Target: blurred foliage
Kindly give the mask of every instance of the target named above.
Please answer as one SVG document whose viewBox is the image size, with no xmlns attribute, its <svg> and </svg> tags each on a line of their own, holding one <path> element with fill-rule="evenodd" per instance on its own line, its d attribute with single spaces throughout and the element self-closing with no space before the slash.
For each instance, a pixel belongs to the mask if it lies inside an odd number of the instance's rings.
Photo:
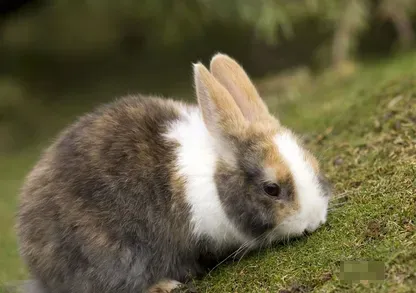
<svg viewBox="0 0 416 293">
<path fill-rule="evenodd" d="M 82 1 L 58 0 L 1 0 L 0 5 L 0 150 L 14 148 L 29 141 L 39 128 L 44 129 L 41 119 L 46 107 L 62 108 L 62 102 L 67 102 L 66 107 L 84 104 L 102 101 L 125 92 L 157 92 L 162 94 L 181 93 L 183 86 L 189 88 L 189 63 L 199 59 L 205 59 L 216 51 L 225 51 L 241 61 L 249 72 L 259 76 L 271 73 L 270 82 L 266 82 L 266 87 L 273 86 L 278 93 L 289 93 L 294 97 L 316 68 L 333 67 L 331 72 L 344 74 L 354 67 L 351 62 L 360 50 L 360 43 L 369 39 L 374 51 L 382 51 L 370 29 L 376 25 L 388 23 L 395 34 L 382 30 L 381 37 L 391 43 L 397 39 L 396 48 L 408 49 L 413 46 L 415 37 L 414 30 L 416 11 L 416 0 L 173 0 L 86 0 Z M 278 81 L 273 76 L 274 72 L 282 69 L 292 70 L 279 75 Z M 5 13 L 4 3 L 9 4 L 9 14 Z"/>
<path fill-rule="evenodd" d="M 0 78 L 0 151 L 10 151 L 31 141 L 31 140 L 36 134 L 38 124 L 39 116 L 41 113 L 39 105 L 34 101 L 29 100 L 22 85 L 18 83 L 15 79 L 9 78 Z"/>
<path fill-rule="evenodd" d="M 335 63 L 348 57 L 353 52 L 358 36 L 367 28 L 371 12 L 378 12 L 381 18 L 393 22 L 397 30 L 402 44 L 408 46 L 413 40 L 413 30 L 411 26 L 411 17 L 415 15 L 416 0 L 299 0 L 295 1 L 283 0 L 184 0 L 180 1 L 168 0 L 143 0 L 139 1 L 127 0 L 114 1 L 108 0 L 87 0 L 83 1 L 49 0 L 34 14 L 30 14 L 12 20 L 13 24 L 5 27 L 3 37 L 7 44 L 20 45 L 30 44 L 42 48 L 49 39 L 52 43 L 47 46 L 50 50 L 95 50 L 99 47 L 106 48 L 125 42 L 147 43 L 159 46 L 164 45 L 180 44 L 187 38 L 200 34 L 212 23 L 230 23 L 252 29 L 256 36 L 263 39 L 270 44 L 275 44 L 281 37 L 288 38 L 295 36 L 294 25 L 314 16 L 324 21 L 333 31 L 334 38 L 332 59 Z"/>
</svg>

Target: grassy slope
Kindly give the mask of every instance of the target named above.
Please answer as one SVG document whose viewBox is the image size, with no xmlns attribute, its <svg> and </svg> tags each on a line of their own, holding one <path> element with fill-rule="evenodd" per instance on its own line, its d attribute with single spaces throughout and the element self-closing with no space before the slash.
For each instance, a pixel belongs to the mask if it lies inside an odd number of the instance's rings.
<svg viewBox="0 0 416 293">
<path fill-rule="evenodd" d="M 289 292 L 331 292 L 351 290 L 351 292 L 366 291 L 365 285 L 343 285 L 338 279 L 339 261 L 360 259 L 381 260 L 387 263 L 387 280 L 384 284 L 370 286 L 374 292 L 409 292 L 412 285 L 416 287 L 416 237 L 415 233 L 416 211 L 416 148 L 416 55 L 409 55 L 385 64 L 367 65 L 350 78 L 342 80 L 327 76 L 321 78 L 293 100 L 279 99 L 268 93 L 264 93 L 272 109 L 279 113 L 282 121 L 300 132 L 309 134 L 309 144 L 323 162 L 323 167 L 334 183 L 336 194 L 344 194 L 344 198 L 334 200 L 327 225 L 309 237 L 254 254 L 238 263 L 224 265 L 196 284 L 201 292 Z M 40 152 L 36 150 L 0 159 L 0 283 L 25 278 L 25 272 L 18 259 L 13 228 L 16 194 L 24 176 Z M 346 204 L 336 207 L 339 202 Z"/>
<path fill-rule="evenodd" d="M 303 133 L 309 133 L 309 145 L 319 156 L 327 173 L 335 187 L 335 195 L 327 224 L 308 238 L 300 239 L 264 252 L 256 253 L 243 260 L 222 266 L 196 285 L 200 292 L 359 292 L 416 292 L 416 268 L 416 55 L 410 55 L 385 64 L 367 65 L 347 79 L 339 80 L 326 76 L 308 88 L 304 94 L 292 101 L 275 102 L 277 97 L 269 95 L 269 104 L 279 113 L 283 122 Z M 382 260 L 386 266 L 386 281 L 382 284 L 346 284 L 339 280 L 340 262 L 346 260 Z"/>
</svg>

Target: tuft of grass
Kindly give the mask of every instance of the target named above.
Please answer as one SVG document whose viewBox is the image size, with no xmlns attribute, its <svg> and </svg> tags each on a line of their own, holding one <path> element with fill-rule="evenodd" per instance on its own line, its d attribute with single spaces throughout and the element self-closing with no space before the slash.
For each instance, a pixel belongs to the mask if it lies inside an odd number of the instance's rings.
<svg viewBox="0 0 416 293">
<path fill-rule="evenodd" d="M 328 73 L 311 81 L 295 94 L 285 97 L 270 91 L 262 93 L 270 106 L 284 124 L 303 134 L 305 142 L 319 157 L 323 169 L 334 185 L 334 197 L 331 202 L 327 224 L 310 236 L 290 241 L 265 250 L 254 252 L 242 260 L 220 266 L 203 279 L 193 281 L 196 292 L 257 292 L 301 293 L 306 292 L 412 292 L 416 286 L 416 75 L 416 53 L 378 64 L 361 64 L 353 75 L 341 77 Z M 24 279 L 27 274 L 19 259 L 13 225 L 18 191 L 24 176 L 40 154 L 40 147 L 34 147 L 17 154 L 0 157 L 0 283 Z M 385 281 L 377 284 L 359 282 L 351 284 L 343 282 L 339 276 L 341 262 L 348 260 L 374 260 L 384 262 L 386 271 Z"/>
</svg>

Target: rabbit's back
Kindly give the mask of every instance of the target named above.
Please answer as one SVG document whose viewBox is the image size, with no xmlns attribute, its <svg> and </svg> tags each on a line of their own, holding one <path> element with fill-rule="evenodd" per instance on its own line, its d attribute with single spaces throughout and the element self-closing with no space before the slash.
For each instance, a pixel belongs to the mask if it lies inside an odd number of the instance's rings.
<svg viewBox="0 0 416 293">
<path fill-rule="evenodd" d="M 154 275 L 170 274 L 170 267 L 165 267 L 166 262 L 174 264 L 189 234 L 187 204 L 181 200 L 184 185 L 175 174 L 175 144 L 164 139 L 163 135 L 169 125 L 179 119 L 181 105 L 172 101 L 155 98 L 128 97 L 117 101 L 81 118 L 66 130 L 46 152 L 27 178 L 22 191 L 18 217 L 18 230 L 21 252 L 33 275 L 44 283 L 46 287 L 63 288 L 53 292 L 96 292 L 100 289 L 106 292 L 123 288 L 135 288 L 139 293 L 147 282 L 152 283 Z M 69 291 L 67 284 L 80 286 Z M 174 250 L 178 255 L 170 254 Z"/>
</svg>

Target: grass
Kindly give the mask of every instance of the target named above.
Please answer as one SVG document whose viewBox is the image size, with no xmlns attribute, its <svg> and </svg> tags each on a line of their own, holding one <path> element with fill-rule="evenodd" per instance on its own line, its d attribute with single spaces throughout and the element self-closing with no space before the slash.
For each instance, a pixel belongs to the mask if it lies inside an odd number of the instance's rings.
<svg viewBox="0 0 416 293">
<path fill-rule="evenodd" d="M 222 266 L 201 281 L 194 283 L 199 292 L 278 292 L 283 293 L 300 292 L 415 292 L 416 286 L 416 55 L 409 55 L 381 64 L 365 64 L 351 76 L 339 79 L 328 75 L 317 79 L 295 98 L 279 100 L 275 95 L 265 93 L 271 106 L 278 114 L 283 122 L 304 134 L 308 145 L 319 155 L 323 168 L 333 183 L 335 195 L 332 201 L 327 224 L 309 237 L 292 241 L 264 251 L 254 253 L 246 259 Z M 385 266 L 385 279 L 383 283 L 349 282 L 340 281 L 341 262 L 352 260 L 382 261 Z"/>
<path fill-rule="evenodd" d="M 198 292 L 278 292 L 282 293 L 307 292 L 412 292 L 416 286 L 416 55 L 411 54 L 376 64 L 362 64 L 351 76 L 339 78 L 334 74 L 328 73 L 313 80 L 289 98 L 279 97 L 270 90 L 263 93 L 271 108 L 280 118 L 282 122 L 304 135 L 308 145 L 320 158 L 323 168 L 334 184 L 335 196 L 331 203 L 328 223 L 312 235 L 254 253 L 242 260 L 222 265 L 202 280 L 194 282 Z M 0 216 L 0 283 L 26 278 L 26 273 L 19 261 L 13 227 L 16 198 L 22 179 L 39 154 L 39 147 L 18 154 L 0 157 Z M 342 260 L 369 260 L 380 261 L 385 264 L 385 282 L 367 284 L 363 282 L 349 283 L 341 281 L 339 276 Z"/>
</svg>

